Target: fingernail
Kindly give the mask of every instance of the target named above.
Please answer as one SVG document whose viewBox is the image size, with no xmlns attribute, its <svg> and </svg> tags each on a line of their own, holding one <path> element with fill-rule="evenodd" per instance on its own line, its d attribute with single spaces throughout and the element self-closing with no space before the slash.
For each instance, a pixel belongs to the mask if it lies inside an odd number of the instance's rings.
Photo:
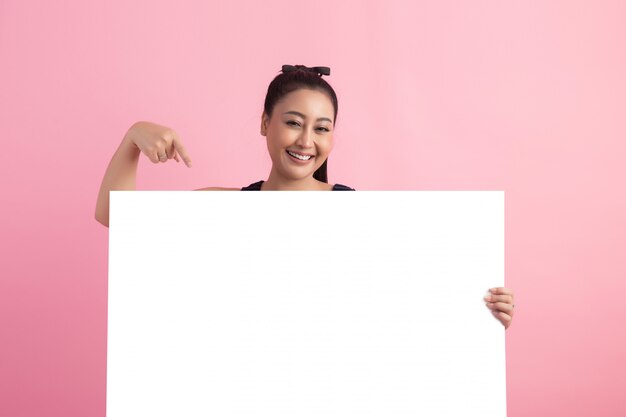
<svg viewBox="0 0 626 417">
<path fill-rule="evenodd" d="M 485 296 L 484 299 L 488 301 L 491 301 L 492 297 L 489 295 L 487 296 Z"/>
</svg>

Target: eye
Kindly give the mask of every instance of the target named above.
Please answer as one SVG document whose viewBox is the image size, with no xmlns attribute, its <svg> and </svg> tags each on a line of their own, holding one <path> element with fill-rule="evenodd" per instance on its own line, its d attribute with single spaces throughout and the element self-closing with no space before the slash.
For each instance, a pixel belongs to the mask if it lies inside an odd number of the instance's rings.
<svg viewBox="0 0 626 417">
<path fill-rule="evenodd" d="M 287 121 L 286 124 L 292 126 L 296 126 L 300 127 L 300 125 L 298 122 L 291 120 L 289 121 Z M 329 128 L 321 127 L 316 128 L 325 132 L 330 132 Z"/>
</svg>

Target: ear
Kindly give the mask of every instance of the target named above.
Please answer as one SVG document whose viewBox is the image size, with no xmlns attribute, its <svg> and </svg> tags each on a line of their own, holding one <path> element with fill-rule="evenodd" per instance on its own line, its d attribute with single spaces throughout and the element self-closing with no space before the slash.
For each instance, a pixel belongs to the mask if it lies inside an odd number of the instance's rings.
<svg viewBox="0 0 626 417">
<path fill-rule="evenodd" d="M 267 126 L 268 122 L 269 124 L 269 119 L 264 111 L 262 112 L 261 123 L 260 132 L 262 136 L 266 136 Z"/>
</svg>

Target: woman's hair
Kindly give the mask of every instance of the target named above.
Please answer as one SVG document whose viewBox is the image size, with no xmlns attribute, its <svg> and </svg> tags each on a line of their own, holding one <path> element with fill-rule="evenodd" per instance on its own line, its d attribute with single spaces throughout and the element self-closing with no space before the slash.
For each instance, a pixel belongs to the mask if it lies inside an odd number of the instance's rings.
<svg viewBox="0 0 626 417">
<path fill-rule="evenodd" d="M 337 117 L 338 107 L 338 102 L 336 94 L 332 87 L 314 70 L 302 65 L 296 65 L 296 70 L 281 73 L 273 79 L 268 88 L 264 106 L 264 110 L 268 117 L 271 118 L 274 107 L 285 95 L 299 89 L 307 89 L 318 90 L 327 94 L 331 100 L 334 107 L 334 112 L 333 125 Z M 327 158 L 322 165 L 315 172 L 313 176 L 316 180 L 328 183 L 327 172 Z"/>
</svg>

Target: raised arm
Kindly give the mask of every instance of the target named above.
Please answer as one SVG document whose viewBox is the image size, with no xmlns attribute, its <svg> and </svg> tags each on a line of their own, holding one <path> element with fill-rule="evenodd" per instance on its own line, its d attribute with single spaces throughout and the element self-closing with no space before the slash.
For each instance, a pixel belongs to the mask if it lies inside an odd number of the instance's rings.
<svg viewBox="0 0 626 417">
<path fill-rule="evenodd" d="M 167 127 L 148 122 L 136 122 L 127 132 L 109 164 L 101 184 L 96 204 L 95 219 L 105 226 L 109 227 L 109 192 L 113 190 L 136 190 L 136 175 L 139 156 L 142 151 L 153 163 L 166 162 L 170 159 L 174 159 L 179 163 L 179 153 L 187 166 L 191 168 L 191 161 L 176 132 Z"/>
</svg>

